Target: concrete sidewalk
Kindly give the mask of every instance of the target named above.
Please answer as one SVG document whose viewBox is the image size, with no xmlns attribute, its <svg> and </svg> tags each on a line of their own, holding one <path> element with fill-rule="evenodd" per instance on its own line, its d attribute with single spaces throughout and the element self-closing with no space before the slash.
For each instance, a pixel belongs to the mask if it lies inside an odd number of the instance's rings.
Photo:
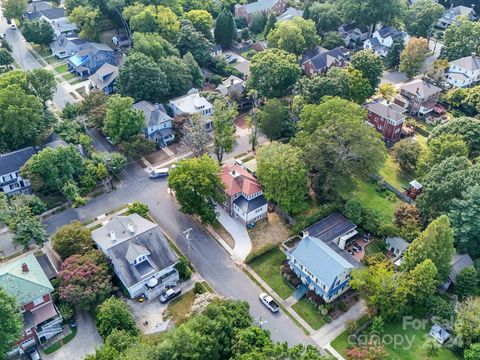
<svg viewBox="0 0 480 360">
<path fill-rule="evenodd" d="M 231 235 L 235 241 L 235 245 L 233 249 L 233 256 L 238 256 L 241 260 L 245 260 L 245 259 L 251 251 L 252 247 L 252 243 L 245 225 L 241 223 L 233 218 L 219 205 L 217 205 L 216 210 L 219 215 L 218 220 L 222 225 Z"/>
</svg>

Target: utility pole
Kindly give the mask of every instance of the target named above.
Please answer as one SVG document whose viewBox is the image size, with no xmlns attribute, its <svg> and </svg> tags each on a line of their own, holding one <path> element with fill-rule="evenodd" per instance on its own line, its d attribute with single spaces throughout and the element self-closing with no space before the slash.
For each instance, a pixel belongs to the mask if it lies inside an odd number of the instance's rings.
<svg viewBox="0 0 480 360">
<path fill-rule="evenodd" d="M 260 329 L 263 329 L 263 327 L 261 327 L 269 321 L 265 321 L 267 320 L 262 321 L 262 316 L 260 315 L 259 317 L 254 320 L 258 323 Z"/>
<path fill-rule="evenodd" d="M 258 108 L 258 94 L 256 90 L 252 90 L 250 94 L 252 96 L 253 100 L 253 104 L 251 120 L 251 128 L 250 141 L 252 145 L 252 151 L 256 151 L 255 150 L 257 144 L 258 128 L 258 116 L 257 112 Z"/>
<path fill-rule="evenodd" d="M 187 253 L 189 258 L 190 258 L 191 252 L 190 233 L 190 232 L 194 229 L 190 228 L 184 231 L 183 232 L 183 233 L 185 236 L 187 243 Z"/>
</svg>

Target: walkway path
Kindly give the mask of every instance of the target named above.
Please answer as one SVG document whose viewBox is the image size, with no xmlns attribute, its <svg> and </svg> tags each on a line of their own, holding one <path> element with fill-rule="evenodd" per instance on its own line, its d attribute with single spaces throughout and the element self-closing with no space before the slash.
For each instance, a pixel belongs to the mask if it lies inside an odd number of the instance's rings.
<svg viewBox="0 0 480 360">
<path fill-rule="evenodd" d="M 245 225 L 241 223 L 233 218 L 219 205 L 217 205 L 216 210 L 219 215 L 218 218 L 219 221 L 222 225 L 231 235 L 235 241 L 235 245 L 233 249 L 233 255 L 238 256 L 241 260 L 245 260 L 252 248 L 252 243 Z"/>
<path fill-rule="evenodd" d="M 321 347 L 325 347 L 346 329 L 347 321 L 353 320 L 357 320 L 362 317 L 366 313 L 367 307 L 363 301 L 359 301 L 354 305 L 345 313 L 340 316 L 336 319 L 329 323 L 313 333 L 312 336 L 313 340 Z"/>
</svg>

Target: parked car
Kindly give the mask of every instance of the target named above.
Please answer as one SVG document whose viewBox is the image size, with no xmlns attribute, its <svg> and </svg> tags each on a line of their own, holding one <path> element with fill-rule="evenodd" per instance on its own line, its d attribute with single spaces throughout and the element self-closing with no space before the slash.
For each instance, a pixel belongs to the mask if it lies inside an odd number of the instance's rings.
<svg viewBox="0 0 480 360">
<path fill-rule="evenodd" d="M 30 359 L 33 360 L 41 360 L 41 358 L 39 353 L 36 347 L 30 348 L 32 349 L 27 350 L 27 353 Z"/>
<path fill-rule="evenodd" d="M 153 178 L 151 179 L 157 178 L 161 178 L 168 177 L 169 171 L 169 169 L 167 168 L 159 168 L 161 169 L 156 169 L 151 172 L 149 176 L 149 178 Z"/>
<path fill-rule="evenodd" d="M 115 144 L 111 138 L 107 136 L 106 139 L 111 145 L 115 146 Z"/>
<path fill-rule="evenodd" d="M 181 294 L 181 289 L 179 288 L 171 288 L 167 290 L 165 290 L 167 291 L 160 295 L 159 299 L 161 303 L 165 303 L 171 300 Z"/>
<path fill-rule="evenodd" d="M 11 29 L 16 30 L 17 28 L 17 27 L 14 21 L 12 20 L 10 25 Z"/>
<path fill-rule="evenodd" d="M 6 35 L 5 33 L 1 33 L 0 36 L 0 40 L 1 40 L 5 39 Z"/>
<path fill-rule="evenodd" d="M 237 57 L 231 57 L 231 58 L 226 61 L 230 64 L 235 63 L 236 63 L 238 59 Z"/>
<path fill-rule="evenodd" d="M 265 293 L 261 293 L 259 296 L 260 301 L 273 313 L 274 313 L 278 312 L 280 308 L 279 306 L 274 300 L 271 296 Z"/>
<path fill-rule="evenodd" d="M 224 58 L 228 60 L 231 58 L 232 58 L 233 55 L 232 54 L 228 54 L 228 53 L 224 55 Z"/>
</svg>

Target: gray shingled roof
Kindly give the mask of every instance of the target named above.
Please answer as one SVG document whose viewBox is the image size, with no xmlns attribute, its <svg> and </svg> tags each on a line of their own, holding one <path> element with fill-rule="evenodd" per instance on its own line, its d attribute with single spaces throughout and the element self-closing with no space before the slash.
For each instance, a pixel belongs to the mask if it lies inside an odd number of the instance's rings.
<svg viewBox="0 0 480 360">
<path fill-rule="evenodd" d="M 154 228 L 136 236 L 113 247 L 108 250 L 108 256 L 112 263 L 115 269 L 120 275 L 126 287 L 130 287 L 144 280 L 146 275 L 154 271 L 158 272 L 178 262 L 178 257 L 170 248 L 166 239 L 158 227 Z M 148 261 L 145 261 L 137 265 L 131 265 L 131 261 L 132 248 L 143 249 L 150 253 L 147 257 Z"/>
<path fill-rule="evenodd" d="M 442 91 L 442 89 L 432 84 L 426 82 L 420 79 L 417 79 L 404 84 L 400 88 L 412 94 L 421 96 L 423 98 L 427 98 Z"/>
<path fill-rule="evenodd" d="M 400 237 L 388 237 L 384 240 L 392 247 L 393 247 L 401 252 L 405 251 L 409 246 L 410 245 L 407 241 Z"/>
<path fill-rule="evenodd" d="M 407 115 L 404 115 L 405 109 L 393 103 L 387 103 L 383 100 L 377 100 L 372 102 L 365 105 L 366 109 L 376 114 L 381 116 L 382 118 L 389 119 L 396 121 L 400 121 L 405 119 Z"/>
<path fill-rule="evenodd" d="M 480 69 L 480 58 L 477 56 L 467 56 L 450 62 L 450 65 L 455 65 L 459 67 L 468 71 L 475 71 L 479 69 Z"/>
<path fill-rule="evenodd" d="M 93 74 L 88 78 L 93 82 L 100 88 L 103 89 L 108 86 L 118 77 L 119 73 L 119 69 L 117 66 L 105 63 Z"/>
<path fill-rule="evenodd" d="M 145 117 L 145 127 L 149 127 L 156 126 L 167 121 L 173 120 L 166 112 L 165 108 L 160 104 L 155 105 L 148 101 L 141 101 L 133 105 L 133 107 L 143 112 Z"/>
<path fill-rule="evenodd" d="M 36 153 L 33 147 L 29 147 L 22 149 L 18 150 L 5 154 L 0 154 L 0 175 L 7 174 L 18 171 L 26 162 L 32 156 Z"/>
<path fill-rule="evenodd" d="M 258 0 L 258 1 L 243 5 L 245 9 L 248 14 L 252 14 L 256 12 L 265 11 L 263 10 L 271 9 L 275 4 L 279 2 L 279 0 Z"/>
<path fill-rule="evenodd" d="M 449 277 L 454 284 L 456 283 L 456 280 L 459 273 L 464 269 L 470 266 L 473 266 L 473 261 L 469 255 L 467 254 L 460 254 L 456 253 L 452 258 L 451 265 L 452 265 L 452 269 L 449 275 Z"/>
<path fill-rule="evenodd" d="M 41 11 L 42 14 L 46 17 L 51 20 L 54 20 L 60 18 L 66 17 L 65 10 L 64 8 L 52 8 L 50 9 L 46 9 Z"/>
</svg>

